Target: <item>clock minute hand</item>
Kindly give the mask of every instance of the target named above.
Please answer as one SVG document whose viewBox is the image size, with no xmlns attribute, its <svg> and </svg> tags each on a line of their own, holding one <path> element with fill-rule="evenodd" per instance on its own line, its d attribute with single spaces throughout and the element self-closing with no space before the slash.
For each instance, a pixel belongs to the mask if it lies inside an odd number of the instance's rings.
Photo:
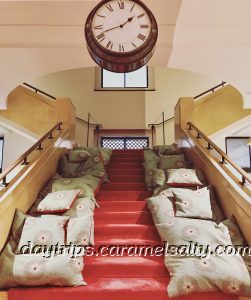
<svg viewBox="0 0 251 300">
<path fill-rule="evenodd" d="M 128 18 L 128 20 L 126 22 L 121 25 L 121 27 L 122 29 L 124 25 L 132 21 L 134 17 L 135 16 Z"/>
<path fill-rule="evenodd" d="M 128 20 L 122 24 L 118 26 L 105 30 L 104 32 L 107 32 L 113 30 L 117 28 L 123 28 L 126 23 L 127 25 L 127 23 L 132 21 L 134 17 L 135 16 L 128 18 Z"/>
</svg>

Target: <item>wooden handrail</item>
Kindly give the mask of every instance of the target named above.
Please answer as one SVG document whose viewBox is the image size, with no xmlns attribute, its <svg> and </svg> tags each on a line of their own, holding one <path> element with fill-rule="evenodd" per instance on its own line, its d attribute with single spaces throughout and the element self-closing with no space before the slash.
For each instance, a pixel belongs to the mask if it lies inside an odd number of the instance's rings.
<svg viewBox="0 0 251 300">
<path fill-rule="evenodd" d="M 219 153 L 222 159 L 220 163 L 223 164 L 226 162 L 227 162 L 242 176 L 242 180 L 241 184 L 244 185 L 245 185 L 246 182 L 249 182 L 251 185 L 251 180 L 246 172 L 232 161 L 226 154 L 225 152 L 224 152 L 212 141 L 199 129 L 193 124 L 193 123 L 189 122 L 186 124 L 189 126 L 188 130 L 195 130 L 197 133 L 197 137 L 195 138 L 203 138 L 208 144 L 208 145 L 207 149 L 210 150 L 214 149 L 215 151 Z"/>
<path fill-rule="evenodd" d="M 56 129 L 59 131 L 61 131 L 62 122 L 59 122 L 42 137 L 31 147 L 23 154 L 0 175 L 0 180 L 4 186 L 8 186 L 6 185 L 10 184 L 6 182 L 6 178 L 9 173 L 16 167 L 21 163 L 24 165 L 28 165 L 29 163 L 27 159 L 30 154 L 35 150 L 43 150 L 42 145 L 42 144 L 47 138 L 49 139 L 53 139 L 53 133 Z"/>
<path fill-rule="evenodd" d="M 200 98 L 201 97 L 211 92 L 212 92 L 216 91 L 214 90 L 220 87 L 225 87 L 223 86 L 227 83 L 225 81 L 221 81 L 223 82 L 219 84 L 208 90 L 207 90 L 204 92 L 194 97 L 194 99 Z"/>
<path fill-rule="evenodd" d="M 22 84 L 34 90 L 36 94 L 37 93 L 39 92 L 39 93 L 44 95 L 54 100 L 56 100 L 56 97 L 53 96 L 35 87 L 27 83 L 24 83 Z"/>
</svg>

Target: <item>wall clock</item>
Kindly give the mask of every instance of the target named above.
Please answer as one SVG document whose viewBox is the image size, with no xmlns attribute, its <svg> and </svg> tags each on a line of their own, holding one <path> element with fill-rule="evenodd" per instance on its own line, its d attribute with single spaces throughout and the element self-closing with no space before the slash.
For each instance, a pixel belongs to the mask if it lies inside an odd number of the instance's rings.
<svg viewBox="0 0 251 300">
<path fill-rule="evenodd" d="M 149 61 L 153 54 L 157 40 L 158 34 L 158 27 L 154 16 L 144 3 L 139 0 L 102 0 L 91 12 L 86 20 L 85 29 L 85 34 L 88 51 L 95 62 L 102 67 L 113 72 L 129 72 L 134 71 L 142 67 Z"/>
</svg>

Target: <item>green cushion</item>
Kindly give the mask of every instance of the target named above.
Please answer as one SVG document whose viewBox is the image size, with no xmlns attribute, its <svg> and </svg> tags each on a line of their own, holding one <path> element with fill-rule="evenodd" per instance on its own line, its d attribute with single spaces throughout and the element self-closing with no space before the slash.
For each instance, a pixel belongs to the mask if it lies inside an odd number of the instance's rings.
<svg viewBox="0 0 251 300">
<path fill-rule="evenodd" d="M 61 176 L 66 177 L 77 177 L 79 169 L 80 169 L 81 163 L 82 162 L 70 162 L 68 159 L 67 155 L 65 155 L 60 159 L 59 166 L 58 170 Z"/>
<path fill-rule="evenodd" d="M 178 148 L 177 144 L 174 143 L 170 145 L 159 145 L 154 147 L 155 152 L 160 156 L 161 155 L 177 155 L 183 153 L 180 151 L 182 150 Z"/>
<path fill-rule="evenodd" d="M 181 155 L 169 155 L 166 157 L 165 158 L 163 157 L 160 158 L 159 161 L 158 167 L 163 170 L 169 169 L 186 168 L 186 163 L 185 158 L 183 154 L 179 154 Z"/>
<path fill-rule="evenodd" d="M 105 166 L 109 164 L 108 163 L 110 162 L 112 152 L 111 149 L 104 148 L 100 148 L 100 152 L 102 156 L 103 161 Z"/>
<path fill-rule="evenodd" d="M 66 154 L 67 157 L 69 162 L 76 162 L 80 163 L 84 161 L 85 160 L 86 160 L 91 156 L 89 152 L 85 150 L 78 149 L 74 149 L 76 150 L 73 150 Z"/>
<path fill-rule="evenodd" d="M 90 185 L 89 186 L 90 182 L 89 180 L 85 180 L 82 178 L 65 178 L 63 179 L 55 180 L 52 185 L 52 192 L 60 191 L 61 190 L 65 190 L 80 189 L 82 190 L 80 194 L 79 193 L 79 197 L 94 197 L 94 190 Z M 87 183 L 88 181 L 88 185 Z"/>
<path fill-rule="evenodd" d="M 146 149 L 148 150 L 144 150 L 144 161 L 147 162 L 151 162 L 153 160 L 158 159 L 158 157 L 154 151 L 150 149 Z"/>
<path fill-rule="evenodd" d="M 1 276 L 0 277 L 0 289 L 3 289 L 15 286 L 15 280 L 14 276 L 13 271 L 14 260 L 15 256 L 9 243 L 8 242 L 2 251 L 1 250 L 0 257 L 0 272 Z"/>
</svg>

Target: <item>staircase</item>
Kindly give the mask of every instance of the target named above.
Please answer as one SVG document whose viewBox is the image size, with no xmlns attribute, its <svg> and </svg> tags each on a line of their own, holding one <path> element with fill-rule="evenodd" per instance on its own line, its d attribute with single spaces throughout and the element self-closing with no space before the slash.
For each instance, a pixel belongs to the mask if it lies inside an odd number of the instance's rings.
<svg viewBox="0 0 251 300">
<path fill-rule="evenodd" d="M 128 255 L 114 256 L 108 256 L 104 252 L 105 256 L 97 255 L 84 257 L 85 266 L 83 274 L 88 286 L 72 287 L 55 287 L 47 288 L 39 287 L 35 289 L 31 288 L 26 289 L 20 288 L 11 289 L 9 293 L 9 300 L 35 300 L 54 299 L 66 300 L 70 299 L 79 300 L 85 299 L 96 300 L 168 300 L 167 287 L 169 276 L 168 272 L 164 264 L 163 257 L 151 256 L 132 256 Z M 143 150 L 118 150 L 113 152 L 112 159 L 108 167 L 109 183 L 103 185 L 97 197 L 100 208 L 95 210 L 95 252 L 102 245 L 159 245 L 160 241 L 145 200 L 152 194 L 144 189 Z M 214 293 L 194 293 L 188 296 L 175 298 L 179 300 L 183 299 L 190 300 L 237 300 L 237 297 L 216 292 Z"/>
<path fill-rule="evenodd" d="M 114 150 L 107 172 L 111 182 L 104 185 L 96 198 L 101 207 L 95 211 L 95 246 L 97 250 L 100 245 L 159 245 L 160 241 L 145 200 L 151 193 L 145 191 L 144 180 L 144 171 L 142 166 L 143 158 L 143 150 Z M 124 255 L 122 256 L 94 256 L 85 258 L 84 276 L 88 284 L 84 293 L 86 297 L 90 296 L 90 299 L 118 300 L 163 299 L 168 299 L 166 290 L 168 281 L 168 273 L 163 262 L 163 257 L 150 256 L 142 257 Z"/>
</svg>

